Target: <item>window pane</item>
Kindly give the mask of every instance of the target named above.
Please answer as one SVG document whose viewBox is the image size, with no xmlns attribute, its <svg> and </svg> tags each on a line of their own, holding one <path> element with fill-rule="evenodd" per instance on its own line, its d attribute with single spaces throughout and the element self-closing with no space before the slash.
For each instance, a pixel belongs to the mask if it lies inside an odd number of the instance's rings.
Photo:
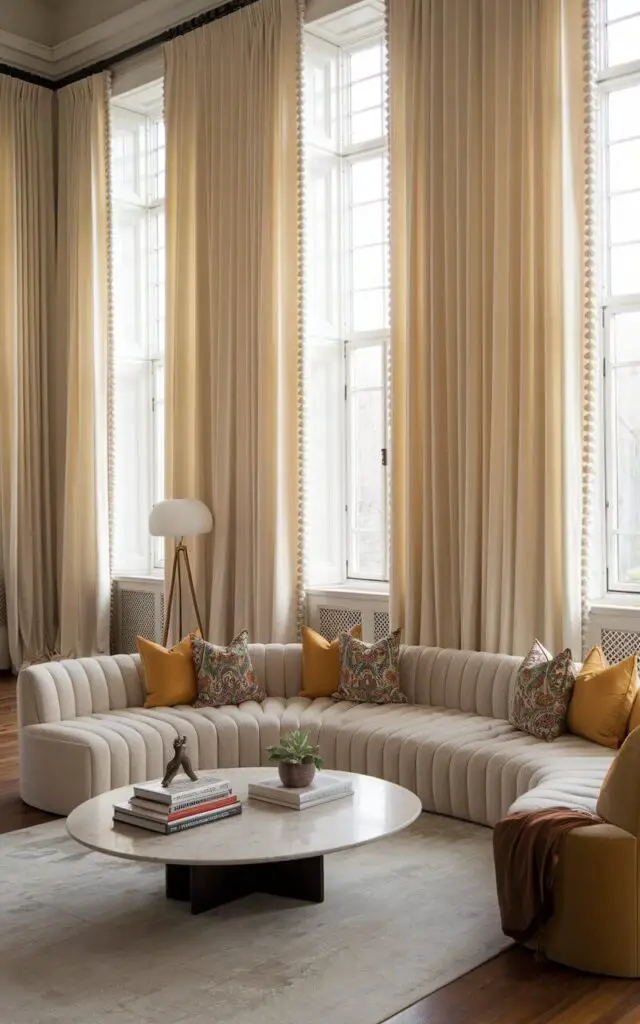
<svg viewBox="0 0 640 1024">
<path fill-rule="evenodd" d="M 114 342 L 117 356 L 143 356 L 147 355 L 146 333 L 147 319 L 144 293 L 140 285 L 146 278 L 147 257 L 146 248 L 147 240 L 146 221 L 143 214 L 116 215 L 114 219 L 113 244 L 113 286 Z"/>
<path fill-rule="evenodd" d="M 351 219 L 352 243 L 354 247 L 358 247 L 385 241 L 386 237 L 387 209 L 386 205 L 382 200 L 361 205 L 356 205 L 352 208 Z"/>
<path fill-rule="evenodd" d="M 344 349 L 341 341 L 306 338 L 306 406 L 307 440 L 306 479 L 307 491 L 314 499 L 308 503 L 306 530 L 306 557 L 309 580 L 314 583 L 334 583 L 343 581 L 345 558 L 345 504 L 343 470 L 346 456 L 344 403 Z"/>
<path fill-rule="evenodd" d="M 610 230 L 612 243 L 631 241 L 640 241 L 640 192 L 635 192 L 612 197 L 610 203 Z"/>
<path fill-rule="evenodd" d="M 382 156 L 376 156 L 368 159 L 358 160 L 351 164 L 351 191 L 353 204 L 363 203 L 382 198 L 384 193 L 384 162 Z"/>
<path fill-rule="evenodd" d="M 154 400 L 154 408 L 153 415 L 154 423 L 153 432 L 155 476 L 153 483 L 154 492 L 152 498 L 153 504 L 164 499 L 164 466 L 165 440 L 165 404 L 164 400 L 165 388 L 164 365 L 160 363 L 155 363 L 153 372 Z M 164 537 L 153 537 L 153 563 L 155 568 L 163 568 L 165 552 L 164 547 Z"/>
<path fill-rule="evenodd" d="M 351 374 L 350 373 L 351 387 L 355 389 L 369 387 L 381 387 L 384 381 L 383 355 L 385 350 L 379 345 L 352 348 L 349 359 Z"/>
<path fill-rule="evenodd" d="M 382 43 L 376 43 L 375 45 L 355 52 L 350 55 L 349 64 L 349 68 L 350 80 L 353 82 L 360 79 L 381 73 L 383 68 Z"/>
<path fill-rule="evenodd" d="M 640 189 L 640 140 L 615 143 L 609 147 L 609 187 L 612 192 L 634 189 Z"/>
<path fill-rule="evenodd" d="M 640 59 L 640 17 L 635 17 L 607 26 L 607 65 L 612 66 Z"/>
<path fill-rule="evenodd" d="M 349 564 L 350 574 L 374 578 L 384 575 L 386 542 L 385 527 L 385 479 L 381 456 L 385 433 L 383 391 L 378 390 L 353 393 L 351 404 L 351 438 L 352 490 L 350 496 L 350 555 Z"/>
<path fill-rule="evenodd" d="M 614 371 L 615 375 L 614 393 L 615 397 L 615 463 L 617 483 L 617 528 L 624 532 L 632 531 L 640 536 L 640 403 L 637 398 L 640 393 L 640 367 L 625 367 Z M 626 569 L 630 568 L 627 561 Z"/>
<path fill-rule="evenodd" d="M 611 246 L 611 292 L 616 295 L 640 293 L 640 244 L 631 244 L 627 245 Z"/>
<path fill-rule="evenodd" d="M 149 559 L 148 515 L 151 507 L 150 482 L 151 453 L 149 441 L 148 420 L 150 401 L 148 361 L 142 360 L 138 362 L 121 362 L 116 371 L 114 394 L 115 428 L 114 531 L 115 564 L 118 571 L 147 571 Z"/>
<path fill-rule="evenodd" d="M 612 141 L 631 138 L 640 135 L 640 85 L 610 92 L 608 105 L 609 115 L 609 139 Z"/>
<path fill-rule="evenodd" d="M 352 281 L 354 289 L 359 290 L 384 287 L 385 282 L 385 271 L 384 248 L 382 244 L 354 250 L 352 256 Z"/>
<path fill-rule="evenodd" d="M 306 216 L 305 255 L 306 314 L 310 332 L 316 334 L 339 334 L 341 325 L 340 287 L 341 252 L 340 219 L 340 169 L 339 158 L 326 155 L 316 156 L 307 163 L 305 207 Z"/>
<path fill-rule="evenodd" d="M 351 140 L 352 144 L 358 144 L 377 139 L 382 137 L 384 132 L 383 123 L 383 116 L 381 107 L 376 109 L 354 114 L 352 115 L 350 124 L 351 128 Z"/>
<path fill-rule="evenodd" d="M 640 311 L 613 315 L 611 319 L 612 353 L 614 362 L 640 361 Z"/>
<path fill-rule="evenodd" d="M 607 0 L 607 9 L 606 14 L 607 20 L 612 20 L 640 12 L 640 0 Z"/>
<path fill-rule="evenodd" d="M 387 327 L 386 293 L 384 289 L 361 291 L 353 294 L 353 328 L 355 332 L 383 330 Z"/>
<path fill-rule="evenodd" d="M 163 206 L 165 155 L 165 135 L 161 115 L 161 91 L 156 82 L 144 88 L 149 116 L 139 112 L 137 106 L 145 106 L 141 89 L 133 97 L 121 96 L 112 107 L 114 176 L 112 180 L 114 257 L 113 262 L 115 455 L 114 460 L 114 561 L 118 571 L 147 573 L 162 562 L 163 540 L 150 541 L 147 519 L 153 502 L 164 496 L 164 438 L 163 361 L 165 329 L 165 218 Z"/>
<path fill-rule="evenodd" d="M 350 100 L 351 110 L 353 113 L 376 107 L 381 107 L 383 99 L 382 88 L 382 76 L 377 76 L 352 85 L 350 92 Z"/>
</svg>

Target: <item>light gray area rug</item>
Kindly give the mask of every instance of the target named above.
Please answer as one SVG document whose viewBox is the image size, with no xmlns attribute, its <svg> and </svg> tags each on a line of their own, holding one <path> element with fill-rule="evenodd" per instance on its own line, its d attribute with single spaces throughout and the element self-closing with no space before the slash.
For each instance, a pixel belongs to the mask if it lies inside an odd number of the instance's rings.
<svg viewBox="0 0 640 1024">
<path fill-rule="evenodd" d="M 373 844 L 325 858 L 325 903 L 314 906 L 259 894 L 192 918 L 187 904 L 165 900 L 163 869 L 93 854 L 67 837 L 63 822 L 54 822 L 0 837 L 0 1020 L 14 1024 L 187 1024 L 376 1024 L 497 954 L 510 943 L 500 930 L 493 873 L 490 829 L 425 813 L 408 830 Z"/>
</svg>

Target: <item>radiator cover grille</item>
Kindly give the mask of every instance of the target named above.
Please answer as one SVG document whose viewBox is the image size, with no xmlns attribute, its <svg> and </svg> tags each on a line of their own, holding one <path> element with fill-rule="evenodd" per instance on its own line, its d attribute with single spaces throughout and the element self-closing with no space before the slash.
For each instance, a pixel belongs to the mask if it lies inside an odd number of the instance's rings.
<svg viewBox="0 0 640 1024">
<path fill-rule="evenodd" d="M 331 607 L 321 606 L 319 609 L 320 632 L 327 640 L 332 641 L 337 637 L 340 632 L 347 631 L 358 625 L 362 625 L 362 614 L 360 609 Z"/>
<path fill-rule="evenodd" d="M 388 636 L 390 632 L 390 618 L 387 612 L 376 611 L 373 616 L 374 620 L 374 638 L 376 641 L 384 638 Z"/>
<path fill-rule="evenodd" d="M 112 632 L 112 653 L 134 653 L 136 649 L 136 637 L 139 635 L 159 643 L 162 641 L 164 610 L 163 582 L 114 581 Z"/>
<path fill-rule="evenodd" d="M 640 632 L 607 628 L 601 628 L 601 645 L 606 658 L 612 664 L 636 654 L 640 654 Z"/>
</svg>

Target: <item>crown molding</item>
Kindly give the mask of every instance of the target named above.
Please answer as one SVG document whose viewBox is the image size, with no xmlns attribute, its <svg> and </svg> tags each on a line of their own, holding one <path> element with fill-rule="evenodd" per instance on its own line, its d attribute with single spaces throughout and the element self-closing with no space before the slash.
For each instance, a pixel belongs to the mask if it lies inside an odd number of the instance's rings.
<svg viewBox="0 0 640 1024">
<path fill-rule="evenodd" d="M 53 79 L 55 77 L 53 48 L 5 31 L 0 30 L 0 62 L 44 77 Z"/>
<path fill-rule="evenodd" d="M 222 5 L 225 0 L 183 0 L 178 4 L 173 0 L 142 0 L 136 6 L 52 47 L 46 46 L 0 30 L 0 62 L 20 69 L 38 74 L 55 81 L 99 61 L 108 59 L 127 49 L 155 36 L 198 15 Z"/>
<path fill-rule="evenodd" d="M 177 5 L 174 0 L 143 0 L 134 7 L 53 47 L 55 78 L 64 77 L 98 61 L 107 59 L 193 17 L 221 5 L 224 0 L 183 0 Z"/>
</svg>

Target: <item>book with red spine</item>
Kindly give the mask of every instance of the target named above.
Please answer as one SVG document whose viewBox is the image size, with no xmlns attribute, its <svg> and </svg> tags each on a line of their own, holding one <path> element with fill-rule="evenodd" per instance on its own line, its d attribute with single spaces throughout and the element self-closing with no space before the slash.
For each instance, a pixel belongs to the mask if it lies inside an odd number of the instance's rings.
<svg viewBox="0 0 640 1024">
<path fill-rule="evenodd" d="M 131 814 L 135 814 L 144 818 L 168 822 L 179 820 L 197 814 L 215 810 L 232 805 L 238 802 L 238 797 L 233 793 L 217 799 L 205 800 L 176 810 L 159 806 L 151 801 L 147 801 L 133 797 L 127 802 L 113 805 L 121 809 L 125 809 Z"/>
<path fill-rule="evenodd" d="M 235 804 L 212 811 L 192 815 L 180 820 L 171 822 L 145 817 L 131 813 L 126 802 L 120 805 L 114 805 L 114 824 L 130 825 L 151 831 L 167 835 L 202 825 L 215 823 L 242 813 L 242 803 L 238 800 Z"/>
</svg>

